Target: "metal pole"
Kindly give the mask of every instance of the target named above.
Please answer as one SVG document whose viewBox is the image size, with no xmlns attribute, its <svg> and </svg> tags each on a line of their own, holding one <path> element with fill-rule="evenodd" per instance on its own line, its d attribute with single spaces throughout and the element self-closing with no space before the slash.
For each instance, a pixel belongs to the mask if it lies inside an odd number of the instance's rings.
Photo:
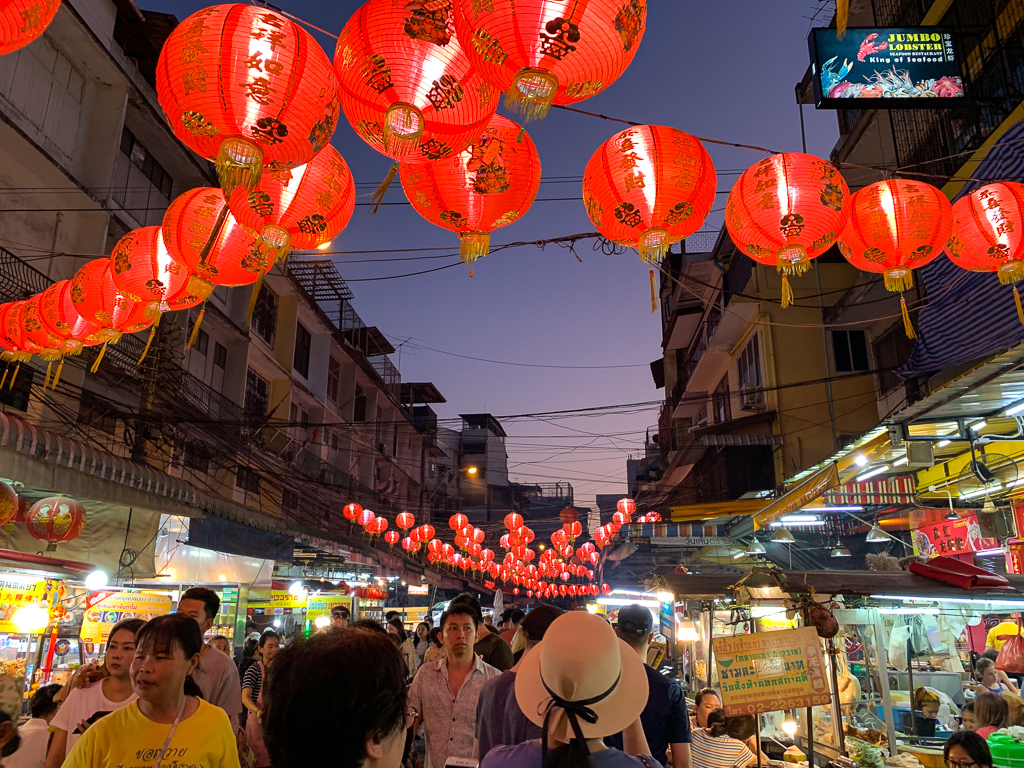
<svg viewBox="0 0 1024 768">
<path fill-rule="evenodd" d="M 806 745 L 807 747 L 806 752 L 809 768 L 814 768 L 814 737 L 813 714 L 813 708 L 809 706 L 805 708 Z M 809 609 L 805 606 L 803 611 L 804 627 L 813 626 L 809 619 Z"/>
<path fill-rule="evenodd" d="M 909 704 L 910 712 L 910 720 L 911 736 L 917 736 L 916 723 L 916 713 L 914 701 L 914 687 L 912 667 L 912 660 L 910 640 L 908 638 L 906 651 L 907 655 L 908 671 Z"/>
<path fill-rule="evenodd" d="M 834 638 L 828 638 L 827 647 L 830 658 L 830 674 L 832 686 L 833 706 L 833 715 L 839 739 L 839 746 L 842 754 L 846 754 L 845 734 L 843 725 L 841 703 L 839 696 L 838 679 L 837 667 L 836 666 L 838 652 L 835 643 Z"/>
</svg>

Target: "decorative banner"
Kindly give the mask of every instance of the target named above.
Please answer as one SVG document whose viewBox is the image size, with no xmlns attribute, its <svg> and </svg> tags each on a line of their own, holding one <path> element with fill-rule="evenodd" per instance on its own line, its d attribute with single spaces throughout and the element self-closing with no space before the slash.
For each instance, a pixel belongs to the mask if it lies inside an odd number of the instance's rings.
<svg viewBox="0 0 1024 768">
<path fill-rule="evenodd" d="M 815 627 L 806 628 L 714 639 L 714 654 L 726 716 L 734 716 L 824 705 L 831 701 L 820 644 Z"/>
<path fill-rule="evenodd" d="M 953 520 L 944 520 L 937 523 L 922 526 L 912 532 L 912 539 L 916 555 L 924 557 L 947 556 L 1002 548 L 998 539 L 982 537 L 976 514 Z"/>
<path fill-rule="evenodd" d="M 26 605 L 33 605 L 48 598 L 45 580 L 31 581 L 15 578 L 0 579 L 0 633 L 15 633 L 19 632 L 12 619 L 17 610 Z"/>
<path fill-rule="evenodd" d="M 1024 574 L 1024 541 L 1014 538 L 1008 540 L 1006 546 L 1006 564 L 1007 572 L 1013 574 Z"/>
<path fill-rule="evenodd" d="M 168 595 L 156 593 L 138 592 L 117 592 L 109 593 L 94 602 L 86 609 L 80 634 L 81 642 L 105 645 L 112 627 L 121 620 L 132 618 L 138 618 L 146 621 L 171 612 L 171 600 Z"/>
</svg>

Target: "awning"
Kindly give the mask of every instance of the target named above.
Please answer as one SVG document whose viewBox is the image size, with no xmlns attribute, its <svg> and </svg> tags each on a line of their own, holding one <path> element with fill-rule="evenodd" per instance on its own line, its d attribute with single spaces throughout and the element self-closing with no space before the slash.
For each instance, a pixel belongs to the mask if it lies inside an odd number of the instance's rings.
<svg viewBox="0 0 1024 768">
<path fill-rule="evenodd" d="M 772 522 L 786 514 L 800 509 L 806 505 L 822 496 L 825 492 L 839 484 L 838 464 L 834 462 L 805 479 L 793 487 L 781 497 L 765 507 L 753 517 L 754 529 L 758 530 L 766 527 Z"/>
<path fill-rule="evenodd" d="M 917 486 L 913 474 L 858 482 L 849 482 L 824 494 L 822 500 L 825 505 L 848 505 L 873 506 L 910 504 L 917 493 Z"/>
<path fill-rule="evenodd" d="M 676 522 L 690 522 L 740 516 L 750 516 L 764 507 L 764 500 L 754 499 L 742 499 L 734 501 L 728 501 L 671 507 L 671 521 Z"/>
</svg>

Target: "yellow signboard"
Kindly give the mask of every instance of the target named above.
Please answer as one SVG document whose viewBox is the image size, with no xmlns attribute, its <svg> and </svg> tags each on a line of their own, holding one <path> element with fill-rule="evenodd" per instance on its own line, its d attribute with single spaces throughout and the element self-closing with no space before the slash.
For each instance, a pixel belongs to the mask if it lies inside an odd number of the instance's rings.
<svg viewBox="0 0 1024 768">
<path fill-rule="evenodd" d="M 723 703 L 727 716 L 734 716 L 830 704 L 830 697 L 819 639 L 813 627 L 714 639 L 714 658 L 719 677 Z"/>
<path fill-rule="evenodd" d="M 19 632 L 13 621 L 13 617 L 18 609 L 26 605 L 32 605 L 42 601 L 49 601 L 53 593 L 47 591 L 47 584 L 46 580 L 32 581 L 15 577 L 0 578 L 0 633 L 15 633 Z"/>
<path fill-rule="evenodd" d="M 306 616 L 306 620 L 315 622 L 317 618 L 329 616 L 332 609 L 337 606 L 342 606 L 351 610 L 351 597 L 343 595 L 321 595 L 314 597 L 310 597 L 307 604 Z"/>
<path fill-rule="evenodd" d="M 91 595 L 100 598 L 91 602 L 85 612 L 80 635 L 82 642 L 87 643 L 105 644 L 114 625 L 123 619 L 138 618 L 146 621 L 171 612 L 171 598 L 164 594 L 140 592 L 112 592 L 105 595 Z"/>
</svg>

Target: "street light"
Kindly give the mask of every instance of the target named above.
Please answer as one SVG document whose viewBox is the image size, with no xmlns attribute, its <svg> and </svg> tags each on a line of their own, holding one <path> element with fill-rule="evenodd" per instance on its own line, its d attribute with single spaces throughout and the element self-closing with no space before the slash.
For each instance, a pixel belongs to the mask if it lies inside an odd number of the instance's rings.
<svg viewBox="0 0 1024 768">
<path fill-rule="evenodd" d="M 795 538 L 790 530 L 784 527 L 780 527 L 772 534 L 772 541 L 779 543 L 783 543 L 790 544 L 795 543 Z"/>
<path fill-rule="evenodd" d="M 477 474 L 478 470 L 479 469 L 475 466 L 471 466 L 466 469 L 466 470 L 468 474 L 473 475 Z"/>
</svg>

